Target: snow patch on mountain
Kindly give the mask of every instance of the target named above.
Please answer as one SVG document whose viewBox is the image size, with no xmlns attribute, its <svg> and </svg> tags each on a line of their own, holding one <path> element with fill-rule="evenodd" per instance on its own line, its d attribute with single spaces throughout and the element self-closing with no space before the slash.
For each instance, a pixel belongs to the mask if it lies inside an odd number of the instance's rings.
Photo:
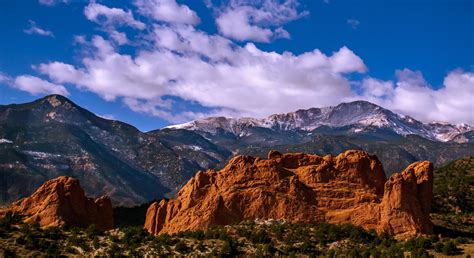
<svg viewBox="0 0 474 258">
<path fill-rule="evenodd" d="M 363 101 L 354 101 L 356 102 L 345 103 L 335 106 L 319 108 L 314 108 L 282 114 L 275 114 L 263 119 L 249 118 L 237 118 L 213 117 L 196 120 L 183 124 L 169 126 L 166 128 L 192 130 L 207 133 L 214 135 L 220 132 L 229 133 L 239 137 L 244 137 L 251 134 L 245 129 L 252 127 L 268 128 L 277 131 L 288 131 L 297 130 L 310 132 L 322 126 L 326 126 L 334 128 L 339 128 L 349 126 L 354 126 L 353 133 L 360 133 L 364 132 L 366 128 L 379 128 L 388 129 L 400 135 L 405 135 L 414 134 L 428 139 L 446 142 L 465 132 L 469 131 L 474 129 L 470 125 L 464 124 L 454 125 L 442 122 L 436 122 L 425 124 L 411 117 L 400 115 L 369 102 Z"/>
<path fill-rule="evenodd" d="M 0 144 L 9 144 L 13 143 L 13 142 L 7 139 L 3 138 L 0 139 Z"/>
</svg>

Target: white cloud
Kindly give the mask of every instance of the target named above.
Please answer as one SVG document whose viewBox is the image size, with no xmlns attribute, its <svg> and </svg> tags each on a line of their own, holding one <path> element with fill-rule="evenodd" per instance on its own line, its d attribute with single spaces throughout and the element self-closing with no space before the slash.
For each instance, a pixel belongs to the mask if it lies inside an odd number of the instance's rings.
<svg viewBox="0 0 474 258">
<path fill-rule="evenodd" d="M 73 38 L 73 42 L 77 44 L 85 44 L 86 42 L 86 36 L 84 35 L 75 35 Z"/>
<path fill-rule="evenodd" d="M 349 24 L 353 29 L 357 29 L 360 24 L 360 21 L 356 19 L 347 19 L 348 26 Z"/>
<path fill-rule="evenodd" d="M 246 8 L 240 8 L 237 10 L 230 10 L 220 15 L 216 20 L 218 27 L 220 32 L 227 37 L 238 40 L 242 41 L 246 40 L 262 42 L 269 42 L 273 34 L 272 30 L 267 28 L 263 28 L 258 26 L 252 25 L 250 23 L 249 11 L 256 10 L 253 8 L 250 7 Z"/>
<path fill-rule="evenodd" d="M 115 30 L 108 30 L 110 38 L 95 36 L 77 39 L 77 46 L 84 48 L 82 59 L 75 65 L 54 61 L 36 66 L 37 71 L 48 76 L 52 82 L 38 83 L 51 88 L 61 89 L 61 84 L 71 83 L 82 90 L 90 91 L 109 101 L 120 100 L 133 111 L 160 117 L 174 123 L 212 115 L 263 117 L 272 114 L 292 111 L 303 108 L 336 105 L 343 101 L 363 99 L 424 121 L 441 120 L 452 122 L 465 122 L 474 123 L 473 110 L 474 73 L 455 70 L 447 75 L 441 88 L 435 89 L 425 81 L 421 73 L 407 69 L 396 71 L 396 81 L 388 81 L 367 77 L 362 80 L 348 81 L 351 73 L 364 73 L 368 70 L 362 59 L 345 46 L 332 53 L 323 53 L 317 49 L 299 54 L 288 52 L 280 53 L 262 50 L 252 43 L 238 45 L 231 39 L 238 37 L 218 34 L 209 34 L 196 28 L 196 20 L 178 21 L 168 17 L 165 23 L 162 15 L 159 19 L 151 14 L 144 11 L 145 2 L 137 3 L 141 13 L 155 18 L 137 38 L 128 39 L 125 34 L 113 35 Z M 273 10 L 272 1 L 254 0 L 240 1 L 234 0 L 229 5 L 218 10 L 217 19 L 230 10 L 252 9 L 259 10 L 241 27 L 252 26 L 261 36 L 244 35 L 238 40 L 251 37 L 256 41 L 272 40 L 279 34 L 282 38 L 291 36 L 282 27 L 284 23 L 304 15 L 289 5 Z M 205 107 L 202 112 L 192 112 L 179 106 L 182 102 L 171 100 L 168 96 Z M 116 43 L 129 41 L 136 46 L 136 51 L 123 53 Z M 164 1 L 153 1 L 151 7 Z M 259 30 L 269 30 L 268 35 Z M 179 8 L 189 8 L 178 4 Z M 277 10 L 290 10 L 287 13 Z M 132 41 L 140 38 L 139 42 Z M 354 89 L 355 84 L 360 88 Z"/>
<path fill-rule="evenodd" d="M 287 31 L 281 27 L 277 27 L 279 28 L 275 29 L 274 34 L 275 38 L 281 38 L 290 39 L 291 37 L 288 31 Z"/>
<path fill-rule="evenodd" d="M 29 27 L 23 31 L 28 34 L 35 34 L 43 36 L 54 37 L 54 34 L 50 31 L 39 27 L 34 21 L 30 20 L 29 21 Z"/>
<path fill-rule="evenodd" d="M 121 26 L 126 25 L 141 30 L 145 28 L 145 24 L 141 22 L 136 20 L 130 10 L 126 11 L 120 8 L 111 8 L 94 2 L 90 2 L 84 9 L 84 13 L 87 19 L 89 20 L 105 26 Z"/>
<path fill-rule="evenodd" d="M 11 87 L 23 91 L 27 92 L 33 95 L 44 94 L 42 93 L 49 94 L 56 94 L 69 95 L 69 93 L 65 87 L 61 85 L 56 84 L 49 82 L 37 77 L 28 75 L 24 75 L 18 76 L 14 79 L 6 75 L 0 75 L 3 78 L 0 78 L 0 82 L 2 81 Z"/>
<path fill-rule="evenodd" d="M 343 99 L 354 95 L 344 73 L 361 72 L 367 70 L 361 59 L 346 47 L 328 56 L 317 50 L 297 55 L 288 52 L 282 53 L 260 51 L 252 42 L 241 47 L 221 36 L 209 35 L 190 26 L 165 26 L 157 25 L 153 33 L 154 49 L 143 49 L 135 56 L 120 54 L 109 41 L 97 36 L 92 41 L 95 51 L 93 55 L 85 57 L 82 62 L 82 68 L 58 62 L 54 62 L 40 65 L 37 69 L 58 83 L 73 83 L 79 87 L 96 93 L 108 100 L 125 97 L 125 103 L 134 110 L 148 113 L 168 119 L 173 119 L 167 114 L 162 112 L 163 108 L 156 104 L 164 95 L 176 96 L 188 101 L 195 101 L 201 105 L 219 110 L 227 114 L 255 116 L 260 117 L 274 113 L 322 105 L 337 104 Z M 198 114 L 173 114 L 174 117 L 190 118 Z"/>
<path fill-rule="evenodd" d="M 393 93 L 394 83 L 391 81 L 384 81 L 369 77 L 370 78 L 365 78 L 362 82 L 361 87 L 363 91 L 365 96 L 369 99 L 373 101 L 374 100 L 391 98 L 393 97 Z"/>
<path fill-rule="evenodd" d="M 0 83 L 9 84 L 11 83 L 11 78 L 7 75 L 1 72 L 0 73 Z"/>
<path fill-rule="evenodd" d="M 39 0 L 39 3 L 43 5 L 49 6 L 53 6 L 59 3 L 67 3 L 70 1 L 68 0 Z"/>
<path fill-rule="evenodd" d="M 474 73 L 457 70 L 450 72 L 444 79 L 443 85 L 440 89 L 435 89 L 427 83 L 419 71 L 412 71 L 408 69 L 396 71 L 397 82 L 387 81 L 383 81 L 372 78 L 365 79 L 361 85 L 364 90 L 363 97 L 370 101 L 401 113 L 409 115 L 426 122 L 433 121 L 446 121 L 456 123 L 465 123 L 474 124 L 474 83 Z"/>
<path fill-rule="evenodd" d="M 286 23 L 300 18 L 308 14 L 307 12 L 298 12 L 297 8 L 299 4 L 297 0 L 273 1 L 275 0 L 232 0 L 223 8 L 219 8 L 216 23 L 221 34 L 232 39 L 243 41 L 248 41 L 269 42 L 273 39 L 278 38 L 290 38 L 290 34 L 280 26 Z"/>
<path fill-rule="evenodd" d="M 135 0 L 134 4 L 138 9 L 141 14 L 148 16 L 156 20 L 171 23 L 188 24 L 195 25 L 201 22 L 196 13 L 187 6 L 185 5 L 180 5 L 174 0 Z"/>
</svg>

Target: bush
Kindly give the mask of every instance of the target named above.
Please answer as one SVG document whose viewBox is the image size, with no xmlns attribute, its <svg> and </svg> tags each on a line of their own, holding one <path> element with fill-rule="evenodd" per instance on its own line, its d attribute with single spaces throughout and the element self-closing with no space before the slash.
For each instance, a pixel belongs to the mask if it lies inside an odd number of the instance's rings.
<svg viewBox="0 0 474 258">
<path fill-rule="evenodd" d="M 43 234 L 43 237 L 54 240 L 58 240 L 62 238 L 63 236 L 63 234 L 61 228 L 57 227 L 49 227 L 44 230 L 42 236 Z"/>
<path fill-rule="evenodd" d="M 441 242 L 437 242 L 434 246 L 434 250 L 439 253 L 441 253 L 443 250 L 444 244 Z"/>
<path fill-rule="evenodd" d="M 404 253 L 402 249 L 396 244 L 392 244 L 387 250 L 385 254 L 389 257 L 398 258 L 398 257 L 403 258 L 404 258 Z"/>
<path fill-rule="evenodd" d="M 100 233 L 101 232 L 97 230 L 94 224 L 92 224 L 88 226 L 85 230 L 85 232 L 88 237 L 88 238 L 92 238 L 99 235 Z"/>
<path fill-rule="evenodd" d="M 457 254 L 458 250 L 455 243 L 452 241 L 447 241 L 444 245 L 442 249 L 442 253 L 446 255 L 452 255 Z"/>
<path fill-rule="evenodd" d="M 301 245 L 299 249 L 301 253 L 306 254 L 311 253 L 313 251 L 313 247 L 311 243 L 308 241 L 304 241 L 302 245 Z"/>
<path fill-rule="evenodd" d="M 427 251 L 425 249 L 421 248 L 417 248 L 411 251 L 411 258 L 426 258 L 431 257 Z"/>
<path fill-rule="evenodd" d="M 269 243 L 271 242 L 271 238 L 265 230 L 261 229 L 257 231 L 251 233 L 249 240 L 253 243 L 256 244 L 264 244 Z"/>
<path fill-rule="evenodd" d="M 413 238 L 407 241 L 404 246 L 407 251 L 410 251 L 420 249 L 432 249 L 433 247 L 433 243 L 431 238 L 425 238 L 419 237 L 421 238 Z"/>
<path fill-rule="evenodd" d="M 204 234 L 206 239 L 215 239 L 226 240 L 230 238 L 227 233 L 226 229 L 222 227 L 218 226 L 212 226 L 214 227 L 210 227 Z"/>
<path fill-rule="evenodd" d="M 237 255 L 238 253 L 237 247 L 237 243 L 231 239 L 225 241 L 220 251 L 220 256 L 223 257 L 233 257 Z"/>
<path fill-rule="evenodd" d="M 118 257 L 122 256 L 122 251 L 119 245 L 115 244 L 117 243 L 112 243 L 112 244 L 107 251 L 107 256 L 112 257 Z"/>
<path fill-rule="evenodd" d="M 456 241 L 456 244 L 466 244 L 470 241 L 466 238 L 464 237 L 457 237 L 455 241 Z"/>
<path fill-rule="evenodd" d="M 185 242 L 181 240 L 177 242 L 174 248 L 175 250 L 176 251 L 182 254 L 187 253 L 189 249 L 188 248 Z"/>
<path fill-rule="evenodd" d="M 151 237 L 148 232 L 144 229 L 140 227 L 128 227 L 124 229 L 121 231 L 125 234 L 124 235 L 121 240 L 121 241 L 125 246 L 129 248 L 131 247 L 135 247 L 151 239 Z"/>
<path fill-rule="evenodd" d="M 8 231 L 12 229 L 12 227 L 11 226 L 15 224 L 20 224 L 22 220 L 21 216 L 19 214 L 10 212 L 7 212 L 4 217 L 0 219 L 0 228 Z"/>
<path fill-rule="evenodd" d="M 173 238 L 168 234 L 162 234 L 156 237 L 155 237 L 153 241 L 155 245 L 166 246 L 172 246 L 176 244 L 177 242 L 178 241 L 174 238 Z"/>
</svg>

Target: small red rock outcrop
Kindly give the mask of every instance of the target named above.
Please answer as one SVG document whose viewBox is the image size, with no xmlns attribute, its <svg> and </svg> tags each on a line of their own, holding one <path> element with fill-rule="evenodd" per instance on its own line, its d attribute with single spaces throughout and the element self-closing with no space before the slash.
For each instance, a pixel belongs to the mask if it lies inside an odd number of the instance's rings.
<svg viewBox="0 0 474 258">
<path fill-rule="evenodd" d="M 64 176 L 47 181 L 30 196 L 13 203 L 7 208 L 0 211 L 0 216 L 9 212 L 21 214 L 27 223 L 33 223 L 37 222 L 42 227 L 59 226 L 66 225 L 82 227 L 86 227 L 93 224 L 100 230 L 108 230 L 113 228 L 113 212 L 111 202 L 108 197 L 102 197 L 95 199 L 85 197 L 84 191 L 81 187 L 78 179 Z"/>
<path fill-rule="evenodd" d="M 176 198 L 153 203 L 147 211 L 145 227 L 151 234 L 172 233 L 188 230 L 204 229 L 211 225 L 222 225 L 231 224 L 250 219 L 274 219 L 295 222 L 316 223 L 326 221 L 332 223 L 352 223 L 368 229 L 375 229 L 380 233 L 384 232 L 403 238 L 420 234 L 431 234 L 433 229 L 428 215 L 431 207 L 433 175 L 431 162 L 416 162 L 399 174 L 395 174 L 387 180 L 382 166 L 377 157 L 362 151 L 349 150 L 334 157 L 298 153 L 282 154 L 272 150 L 268 155 L 268 159 L 240 156 L 235 157 L 220 171 L 209 170 L 205 172 L 199 172 L 181 189 Z"/>
</svg>

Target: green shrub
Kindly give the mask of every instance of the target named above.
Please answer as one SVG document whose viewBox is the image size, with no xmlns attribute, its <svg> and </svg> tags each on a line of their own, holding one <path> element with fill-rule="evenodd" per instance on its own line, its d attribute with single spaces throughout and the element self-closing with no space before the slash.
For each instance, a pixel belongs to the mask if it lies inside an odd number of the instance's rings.
<svg viewBox="0 0 474 258">
<path fill-rule="evenodd" d="M 237 255 L 238 253 L 237 247 L 237 243 L 233 240 L 231 239 L 229 239 L 225 241 L 220 251 L 220 257 L 233 257 Z"/>
<path fill-rule="evenodd" d="M 183 254 L 187 253 L 189 249 L 185 242 L 183 240 L 179 240 L 176 244 L 174 248 L 175 250 L 176 251 L 182 254 Z"/>
<path fill-rule="evenodd" d="M 458 251 L 458 250 L 455 243 L 452 241 L 447 241 L 444 245 L 442 249 L 442 253 L 448 255 L 453 255 L 457 253 Z"/>
<path fill-rule="evenodd" d="M 206 239 L 216 239 L 225 240 L 229 239 L 229 235 L 227 233 L 226 229 L 220 226 L 213 226 L 206 230 L 204 234 Z"/>
<path fill-rule="evenodd" d="M 121 241 L 127 249 L 134 248 L 141 244 L 146 242 L 153 238 L 150 235 L 146 230 L 141 227 L 128 227 L 121 230 L 124 234 L 122 238 L 121 237 Z"/>
<path fill-rule="evenodd" d="M 425 249 L 421 248 L 417 248 L 413 250 L 409 253 L 411 254 L 411 258 L 426 258 L 431 257 L 427 251 Z"/>
<path fill-rule="evenodd" d="M 252 243 L 257 244 L 264 244 L 269 243 L 271 242 L 271 238 L 267 232 L 265 230 L 261 229 L 260 230 L 254 231 L 252 231 L 252 234 L 251 234 L 249 239 Z"/>
<path fill-rule="evenodd" d="M 94 238 L 94 237 L 99 235 L 100 233 L 100 231 L 95 228 L 97 227 L 93 224 L 89 225 L 85 230 L 85 232 L 88 238 Z"/>
<path fill-rule="evenodd" d="M 63 236 L 62 229 L 59 227 L 47 227 L 42 233 L 43 237 L 46 238 L 54 240 L 58 240 L 62 238 Z"/>
<path fill-rule="evenodd" d="M 455 241 L 456 241 L 456 244 L 466 244 L 470 241 L 466 238 L 464 237 L 457 237 Z"/>
</svg>

